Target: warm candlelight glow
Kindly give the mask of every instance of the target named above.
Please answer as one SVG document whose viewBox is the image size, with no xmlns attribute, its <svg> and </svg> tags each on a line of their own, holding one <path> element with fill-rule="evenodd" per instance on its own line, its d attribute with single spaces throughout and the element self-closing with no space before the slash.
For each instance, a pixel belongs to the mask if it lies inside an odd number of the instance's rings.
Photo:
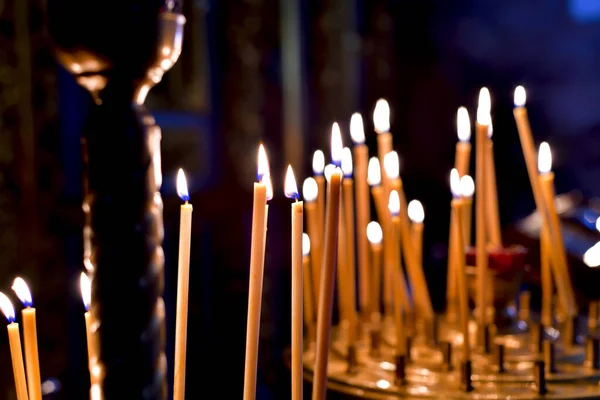
<svg viewBox="0 0 600 400">
<path fill-rule="evenodd" d="M 450 178 L 450 186 L 453 197 L 457 198 L 461 196 L 461 180 L 459 176 L 458 172 L 456 168 L 451 169 Z"/>
<path fill-rule="evenodd" d="M 178 195 L 182 200 L 187 202 L 190 199 L 188 189 L 187 183 L 184 171 L 180 168 L 178 171 L 176 183 L 177 191 Z"/>
<path fill-rule="evenodd" d="M 398 179 L 400 170 L 399 161 L 399 157 L 397 151 L 392 151 L 385 155 L 384 160 L 384 169 L 388 178 L 393 179 Z"/>
<path fill-rule="evenodd" d="M 369 160 L 368 167 L 368 174 L 367 181 L 370 186 L 376 186 L 381 184 L 381 169 L 379 160 L 377 157 L 373 157 Z"/>
<path fill-rule="evenodd" d="M 331 155 L 332 163 L 339 167 L 341 164 L 342 159 L 343 145 L 340 128 L 337 122 L 332 124 L 331 143 Z"/>
<path fill-rule="evenodd" d="M 286 197 L 298 201 L 299 198 L 299 194 L 297 186 L 295 177 L 291 165 L 288 166 L 285 178 L 284 192 Z"/>
<path fill-rule="evenodd" d="M 305 179 L 303 184 L 302 189 L 304 200 L 308 202 L 312 202 L 315 201 L 318 195 L 318 187 L 317 183 L 315 179 L 311 177 L 310 177 L 306 179 Z"/>
<path fill-rule="evenodd" d="M 490 119 L 490 124 L 488 126 L 488 130 L 487 134 L 488 138 L 492 138 L 493 134 L 493 124 Z"/>
<path fill-rule="evenodd" d="M 363 144 L 365 141 L 364 126 L 362 117 L 360 113 L 354 113 L 351 118 L 350 123 L 350 134 L 352 139 L 355 144 Z"/>
<path fill-rule="evenodd" d="M 552 156 L 550 148 L 547 142 L 541 142 L 538 153 L 538 169 L 540 173 L 544 174 L 550 172 L 552 168 Z"/>
<path fill-rule="evenodd" d="M 328 164 L 324 169 L 324 175 L 326 179 L 327 183 L 328 181 L 329 183 L 331 176 L 336 169 L 337 167 L 333 164 Z"/>
<path fill-rule="evenodd" d="M 267 201 L 272 199 L 274 194 L 273 191 L 273 189 L 271 177 L 270 175 L 264 175 L 262 179 L 266 186 L 266 197 Z"/>
<path fill-rule="evenodd" d="M 373 120 L 376 133 L 387 133 L 390 129 L 390 108 L 388 102 L 384 99 L 379 99 L 376 103 L 375 109 L 373 115 Z"/>
<path fill-rule="evenodd" d="M 514 105 L 517 107 L 521 107 L 525 106 L 526 102 L 526 92 L 524 87 L 522 86 L 518 86 L 515 88 L 514 95 Z"/>
<path fill-rule="evenodd" d="M 393 189 L 390 193 L 389 197 L 388 208 L 391 214 L 395 216 L 399 215 L 400 209 L 400 203 L 398 191 L 394 190 Z"/>
<path fill-rule="evenodd" d="M 583 257 L 583 261 L 588 267 L 593 268 L 600 266 L 600 242 L 598 242 L 587 250 L 584 254 Z"/>
<path fill-rule="evenodd" d="M 462 197 L 464 197 L 468 198 L 473 196 L 475 189 L 475 185 L 473 180 L 471 176 L 467 175 L 464 175 L 460 180 L 460 193 Z"/>
<path fill-rule="evenodd" d="M 348 178 L 352 177 L 353 172 L 352 153 L 349 147 L 344 147 L 342 155 L 341 168 L 344 175 L 344 177 Z"/>
<path fill-rule="evenodd" d="M 307 233 L 303 233 L 302 238 L 302 250 L 303 256 L 307 256 L 310 255 L 311 245 L 310 238 L 308 234 Z"/>
<path fill-rule="evenodd" d="M 0 309 L 5 316 L 9 323 L 11 323 L 15 321 L 15 311 L 13 306 L 10 300 L 4 293 L 0 292 Z"/>
<path fill-rule="evenodd" d="M 269 163 L 265 149 L 263 145 L 264 144 L 260 144 L 258 152 L 257 171 L 257 181 L 260 183 L 265 175 L 270 175 L 270 170 Z"/>
<path fill-rule="evenodd" d="M 80 276 L 80 289 L 84 306 L 86 310 L 87 311 L 88 311 L 91 303 L 91 282 L 88 276 L 85 272 L 82 272 Z"/>
<path fill-rule="evenodd" d="M 480 90 L 479 97 L 477 113 L 477 122 L 481 125 L 491 125 L 491 114 L 490 116 L 491 108 L 491 100 L 489 91 L 485 86 Z"/>
<path fill-rule="evenodd" d="M 414 223 L 422 223 L 424 220 L 425 215 L 424 210 L 422 203 L 418 200 L 413 200 L 409 202 L 407 212 L 408 210 L 408 215 L 410 220 Z"/>
<path fill-rule="evenodd" d="M 379 244 L 381 243 L 383 238 L 383 234 L 382 229 L 379 223 L 375 221 L 371 221 L 367 226 L 367 237 L 370 243 L 375 244 Z"/>
<path fill-rule="evenodd" d="M 471 125 L 468 110 L 464 107 L 460 107 L 457 112 L 457 133 L 459 141 L 464 142 L 469 142 L 471 135 Z"/>
<path fill-rule="evenodd" d="M 22 278 L 18 277 L 14 280 L 12 287 L 16 294 L 25 307 L 32 307 L 32 298 L 31 293 L 25 281 Z"/>
<path fill-rule="evenodd" d="M 325 163 L 325 159 L 323 151 L 320 150 L 316 150 L 313 155 L 312 166 L 314 175 L 321 175 L 324 173 Z"/>
</svg>

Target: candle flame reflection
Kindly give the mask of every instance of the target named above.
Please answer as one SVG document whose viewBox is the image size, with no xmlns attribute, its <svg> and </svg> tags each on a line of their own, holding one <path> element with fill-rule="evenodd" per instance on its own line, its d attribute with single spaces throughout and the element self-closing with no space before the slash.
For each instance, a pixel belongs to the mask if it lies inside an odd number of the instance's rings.
<svg viewBox="0 0 600 400">
<path fill-rule="evenodd" d="M 268 158 L 263 144 L 260 144 L 258 149 L 257 172 L 257 181 L 260 183 L 265 175 L 270 175 L 270 170 Z"/>
<path fill-rule="evenodd" d="M 457 133 L 459 141 L 464 142 L 469 142 L 471 135 L 471 125 L 468 110 L 464 107 L 460 107 L 457 112 Z"/>
<path fill-rule="evenodd" d="M 296 201 L 299 199 L 299 194 L 297 186 L 295 177 L 291 165 L 288 166 L 285 178 L 284 191 L 286 197 L 292 199 Z"/>
<path fill-rule="evenodd" d="M 21 277 L 17 277 L 13 282 L 12 289 L 16 294 L 25 307 L 31 307 L 33 302 L 32 301 L 32 296 L 27 284 Z"/>
<path fill-rule="evenodd" d="M 349 178 L 352 177 L 353 172 L 352 153 L 349 147 L 344 147 L 342 154 L 341 168 L 343 173 L 345 177 Z"/>
<path fill-rule="evenodd" d="M 315 179 L 311 177 L 310 177 L 306 179 L 305 180 L 303 184 L 302 189 L 304 200 L 308 202 L 312 202 L 315 201 L 318 195 L 318 187 L 317 183 Z"/>
<path fill-rule="evenodd" d="M 360 113 L 355 113 L 351 116 L 350 125 L 350 134 L 352 139 L 354 143 L 359 144 L 363 144 L 365 141 L 364 126 L 362 117 Z"/>
<path fill-rule="evenodd" d="M 178 195 L 182 200 L 187 202 L 190 199 L 189 194 L 186 177 L 184 171 L 180 168 L 178 171 L 176 182 L 177 191 Z"/>
<path fill-rule="evenodd" d="M 0 308 L 3 313 L 8 321 L 9 323 L 13 323 L 15 320 L 15 311 L 13 306 L 10 300 L 4 293 L 0 292 Z"/>
<path fill-rule="evenodd" d="M 400 204 L 398 191 L 394 190 L 393 189 L 390 193 L 389 197 L 388 208 L 390 212 L 393 216 L 397 216 L 399 214 L 400 210 Z"/>
<path fill-rule="evenodd" d="M 459 174 L 456 168 L 451 169 L 450 178 L 450 186 L 453 197 L 457 198 L 461 197 L 461 181 L 459 175 Z"/>
<path fill-rule="evenodd" d="M 471 176 L 467 175 L 464 175 L 460 180 L 460 184 L 461 196 L 469 198 L 473 196 L 475 189 L 475 185 L 473 180 Z"/>
<path fill-rule="evenodd" d="M 381 181 L 381 169 L 379 160 L 376 156 L 369 159 L 368 168 L 368 172 L 367 181 L 370 186 L 375 186 L 380 185 Z"/>
<path fill-rule="evenodd" d="M 311 245 L 309 236 L 307 233 L 303 233 L 302 238 L 302 250 L 303 256 L 306 256 L 310 255 Z"/>
<path fill-rule="evenodd" d="M 424 220 L 425 216 L 424 209 L 422 203 L 418 200 L 413 200 L 409 202 L 407 211 L 408 213 L 409 219 L 414 223 L 422 223 Z"/>
<path fill-rule="evenodd" d="M 88 276 L 85 272 L 82 272 L 80 276 L 80 289 L 83 302 L 86 311 L 88 311 L 91 303 L 91 282 Z"/>
<path fill-rule="evenodd" d="M 332 126 L 331 137 L 331 154 L 332 162 L 335 166 L 340 167 L 341 165 L 343 149 L 343 145 L 340 128 L 338 123 L 334 122 Z"/>
<path fill-rule="evenodd" d="M 538 155 L 538 169 L 540 173 L 544 174 L 550 172 L 552 168 L 552 155 L 549 144 L 546 142 L 542 142 L 540 145 Z"/>
<path fill-rule="evenodd" d="M 389 179 L 397 179 L 399 176 L 400 169 L 398 152 L 392 151 L 384 156 L 384 168 L 385 172 Z"/>
<path fill-rule="evenodd" d="M 384 99 L 379 99 L 376 103 L 373 115 L 373 120 L 376 133 L 384 133 L 389 132 L 390 128 L 390 108 L 388 102 Z"/>
<path fill-rule="evenodd" d="M 323 151 L 319 150 L 316 150 L 313 155 L 312 164 L 313 171 L 315 175 L 323 175 L 325 166 L 325 159 Z"/>
<path fill-rule="evenodd" d="M 381 243 L 383 238 L 383 234 L 382 229 L 379 223 L 375 221 L 372 221 L 368 223 L 367 228 L 367 232 L 366 232 L 369 242 L 373 244 L 379 244 Z"/>
<path fill-rule="evenodd" d="M 515 88 L 514 95 L 514 105 L 517 107 L 524 107 L 526 103 L 526 92 L 524 87 L 520 85 Z"/>
</svg>

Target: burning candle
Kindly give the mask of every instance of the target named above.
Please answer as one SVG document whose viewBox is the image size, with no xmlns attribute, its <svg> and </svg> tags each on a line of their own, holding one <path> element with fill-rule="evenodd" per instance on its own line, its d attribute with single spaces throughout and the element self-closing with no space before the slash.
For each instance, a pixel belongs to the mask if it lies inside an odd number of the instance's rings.
<svg viewBox="0 0 600 400">
<path fill-rule="evenodd" d="M 292 400 L 303 400 L 303 353 L 303 281 L 302 243 L 303 227 L 303 202 L 299 200 L 299 195 L 293 171 L 290 164 L 287 170 L 284 191 L 286 197 L 294 200 L 291 206 L 291 223 L 292 227 L 291 244 L 291 266 L 292 270 L 291 311 L 292 320 L 291 327 L 291 344 L 292 350 L 291 361 L 292 383 Z"/>
<path fill-rule="evenodd" d="M 328 188 L 326 218 L 324 248 L 321 275 L 319 302 L 317 321 L 317 337 L 312 400 L 322 400 L 326 398 L 327 371 L 331 334 L 332 313 L 337 240 L 338 234 L 338 225 L 340 210 L 340 199 L 342 172 L 337 167 L 331 174 L 328 184 Z M 343 147 L 339 129 L 332 128 L 331 152 L 332 160 L 336 165 L 340 167 Z"/>
<path fill-rule="evenodd" d="M 469 169 L 471 149 L 470 139 L 471 135 L 471 125 L 468 112 L 465 107 L 460 107 L 457 112 L 457 127 L 458 143 L 456 144 L 455 157 L 455 167 L 461 176 L 465 175 L 469 173 Z"/>
<path fill-rule="evenodd" d="M 18 323 L 15 322 L 15 311 L 9 299 L 5 294 L 0 292 L 0 308 L 5 316 L 9 323 L 7 327 L 11 355 L 17 400 L 28 400 L 28 392 L 23 359 L 21 348 L 21 342 Z"/>
<path fill-rule="evenodd" d="M 25 358 L 27 377 L 29 398 L 33 400 L 42 400 L 41 383 L 39 361 L 37 335 L 36 310 L 33 306 L 31 293 L 25 281 L 18 276 L 13 282 L 12 289 L 25 307 L 22 311 Z"/>
<path fill-rule="evenodd" d="M 85 319 L 87 344 L 88 360 L 91 383 L 93 379 L 92 369 L 96 362 L 97 354 L 97 341 L 94 335 L 93 324 L 93 319 L 89 310 L 91 299 L 91 283 L 88 275 L 83 271 L 80 276 L 80 287 L 83 303 L 86 311 L 84 315 Z"/>
<path fill-rule="evenodd" d="M 368 148 L 365 143 L 364 127 L 362 118 L 359 113 L 354 113 L 351 118 L 350 125 L 350 134 L 354 144 L 353 152 L 354 158 L 354 174 L 356 206 L 356 232 L 358 263 L 359 300 L 361 313 L 365 322 L 368 318 L 369 312 L 369 273 L 370 269 L 369 264 L 369 250 L 368 239 L 366 235 L 367 227 L 370 220 L 370 210 L 368 176 Z"/>
<path fill-rule="evenodd" d="M 380 308 L 381 300 L 380 296 L 381 288 L 381 260 L 383 233 L 380 224 L 372 220 L 367 226 L 367 237 L 369 241 L 371 258 L 370 263 L 372 269 L 370 295 L 371 294 L 370 304 L 371 310 L 371 321 L 375 330 L 379 330 L 380 318 Z"/>
<path fill-rule="evenodd" d="M 269 165 L 265 150 L 261 143 L 258 154 L 257 182 L 254 183 L 254 195 L 250 263 L 248 311 L 246 338 L 245 372 L 244 383 L 244 400 L 256 399 L 256 382 L 261 309 L 265 251 L 268 211 L 267 201 L 273 196 Z"/>
<path fill-rule="evenodd" d="M 390 238 L 390 240 L 384 240 L 383 255 L 384 259 L 383 270 L 384 299 L 388 301 L 388 307 L 391 309 L 393 302 L 393 296 L 394 274 L 393 270 L 396 264 L 395 258 L 400 256 L 400 250 L 395 248 L 402 242 L 395 239 L 393 230 L 395 229 L 393 222 L 391 224 L 387 221 L 389 217 L 389 210 L 383 223 L 384 231 L 384 238 Z M 397 152 L 391 150 L 383 157 L 383 174 L 386 178 L 383 183 L 387 182 L 386 200 L 389 200 L 389 194 L 393 190 L 399 191 L 401 184 L 399 178 L 399 158 Z M 390 314 L 390 310 L 386 310 L 386 315 Z M 407 311 L 411 306 L 407 304 Z"/>
<path fill-rule="evenodd" d="M 385 193 L 385 200 L 389 194 L 390 188 L 388 179 L 383 169 L 384 163 L 384 158 L 388 153 L 392 151 L 393 146 L 392 142 L 393 140 L 390 131 L 390 108 L 388 102 L 384 99 L 379 99 L 376 103 L 373 115 L 374 128 L 377 135 L 378 156 L 380 163 L 383 186 Z"/>
<path fill-rule="evenodd" d="M 493 246 L 498 247 L 502 246 L 502 242 L 498 204 L 498 199 L 495 168 L 494 147 L 492 138 L 493 134 L 493 126 L 490 121 L 486 144 L 486 164 L 485 168 L 486 178 L 485 182 L 486 198 L 486 218 L 487 232 L 489 243 Z"/>
<path fill-rule="evenodd" d="M 319 211 L 317 206 L 318 192 L 318 186 L 317 182 L 314 178 L 310 177 L 304 180 L 302 190 L 305 203 L 306 216 L 308 228 L 308 232 L 311 242 L 312 251 L 310 269 L 312 280 L 312 289 L 314 304 L 318 304 L 320 269 L 320 263 L 322 251 L 321 235 L 321 231 L 319 219 Z"/>
<path fill-rule="evenodd" d="M 325 163 L 325 157 L 323 151 L 319 150 L 316 150 L 313 155 L 312 166 L 315 180 L 317 184 L 318 188 L 316 201 L 319 226 L 319 237 L 314 237 L 312 241 L 318 240 L 319 243 L 323 243 L 323 239 L 325 219 L 325 197 L 326 193 L 325 188 L 325 179 L 324 175 Z M 317 256 L 318 265 L 320 265 L 322 256 L 321 254 L 316 254 L 313 250 L 313 257 Z"/>
<path fill-rule="evenodd" d="M 385 223 L 387 214 L 384 191 L 381 185 L 381 176 L 380 163 L 378 158 L 373 157 L 369 159 L 368 168 L 368 177 L 367 181 L 371 189 L 371 194 L 374 200 L 377 215 L 379 220 L 383 224 Z"/>
<path fill-rule="evenodd" d="M 475 185 L 473 180 L 470 175 L 462 176 L 460 184 L 461 190 L 461 194 L 463 201 L 463 207 L 461 213 L 462 217 L 463 231 L 463 241 L 465 244 L 465 246 L 469 246 L 471 242 L 471 235 L 472 213 L 472 200 L 475 190 Z"/>
<path fill-rule="evenodd" d="M 423 223 L 425 215 L 424 210 L 422 203 L 418 200 L 411 200 L 408 205 L 408 215 L 411 221 L 411 240 L 415 249 L 415 253 L 419 264 L 422 265 L 423 245 L 423 237 L 424 223 Z"/>
<path fill-rule="evenodd" d="M 405 355 L 406 351 L 405 349 L 406 339 L 405 334 L 403 310 L 408 301 L 408 293 L 400 262 L 400 243 L 402 239 L 400 231 L 400 200 L 397 190 L 391 190 L 389 197 L 388 208 L 391 214 L 392 220 L 392 224 L 394 228 L 391 236 L 394 243 L 394 264 L 390 278 L 393 282 L 394 288 L 394 314 L 396 339 L 395 356 Z"/>
<path fill-rule="evenodd" d="M 185 395 L 186 357 L 189 284 L 190 255 L 191 239 L 192 215 L 193 208 L 188 199 L 190 199 L 185 175 L 183 169 L 178 169 L 176 186 L 178 195 L 185 203 L 180 206 L 180 226 L 179 247 L 178 270 L 177 295 L 175 346 L 173 396 L 174 400 L 183 400 Z"/>
<path fill-rule="evenodd" d="M 313 297 L 313 279 L 310 272 L 311 258 L 310 251 L 311 253 L 311 242 L 308 234 L 303 233 L 302 237 L 303 271 L 303 305 L 304 309 L 303 313 L 305 326 L 307 327 L 309 340 L 314 340 L 315 314 L 315 303 Z"/>
<path fill-rule="evenodd" d="M 566 265 L 566 258 L 562 244 L 555 232 L 551 227 L 553 225 L 549 214 L 548 205 L 546 204 L 544 192 L 538 174 L 537 156 L 533 141 L 533 137 L 530 126 L 525 105 L 526 101 L 526 94 L 525 90 L 522 86 L 518 86 L 515 90 L 514 95 L 514 101 L 515 107 L 513 111 L 519 134 L 520 139 L 537 209 L 542 219 L 542 226 L 548 226 L 548 235 L 550 244 L 549 248 L 552 260 L 551 267 L 555 269 L 555 277 L 564 277 L 564 273 L 560 272 L 561 266 L 554 261 L 561 259 L 565 260 L 563 265 Z M 574 297 L 570 283 L 570 279 L 566 281 L 563 279 L 556 279 L 557 291 L 563 309 L 569 317 L 574 317 L 577 313 L 577 309 Z M 562 248 L 564 253 L 559 252 Z M 555 200 L 552 196 L 552 202 Z M 568 273 L 566 277 L 569 278 Z"/>
</svg>

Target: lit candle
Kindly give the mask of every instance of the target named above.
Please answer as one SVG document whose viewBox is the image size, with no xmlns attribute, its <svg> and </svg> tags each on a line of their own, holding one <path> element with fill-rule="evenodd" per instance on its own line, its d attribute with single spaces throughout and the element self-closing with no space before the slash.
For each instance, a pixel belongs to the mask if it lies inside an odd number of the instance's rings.
<svg viewBox="0 0 600 400">
<path fill-rule="evenodd" d="M 371 258 L 370 263 L 372 269 L 370 294 L 371 294 L 370 304 L 371 312 L 371 322 L 374 330 L 380 330 L 380 325 L 381 283 L 381 258 L 382 248 L 383 232 L 379 223 L 372 221 L 367 226 L 367 237 L 369 241 Z"/>
<path fill-rule="evenodd" d="M 313 241 L 318 240 L 319 243 L 323 243 L 324 228 L 325 220 L 325 196 L 326 196 L 324 171 L 325 167 L 325 157 L 323 151 L 319 150 L 316 150 L 313 155 L 312 166 L 315 180 L 317 184 L 318 188 L 316 201 L 317 207 L 317 212 L 319 224 L 319 237 L 312 238 Z M 313 257 L 317 257 L 318 265 L 321 265 L 322 254 L 317 254 L 313 250 Z"/>
<path fill-rule="evenodd" d="M 314 305 L 318 304 L 318 300 L 320 277 L 320 271 L 321 265 L 320 263 L 322 251 L 321 232 L 317 205 L 318 191 L 318 184 L 314 178 L 310 177 L 304 180 L 302 189 L 305 205 L 308 234 L 310 238 L 311 247 L 310 268 L 309 272 L 312 277 L 312 296 Z"/>
<path fill-rule="evenodd" d="M 396 246 L 394 246 L 394 262 L 391 279 L 394 285 L 394 314 L 396 339 L 395 356 L 405 355 L 406 351 L 405 346 L 406 342 L 404 322 L 403 310 L 408 298 L 408 293 L 401 266 L 400 259 L 400 244 L 403 240 L 400 231 L 400 200 L 397 190 L 391 190 L 389 197 L 388 208 L 391 214 L 393 229 L 391 237 Z"/>
<path fill-rule="evenodd" d="M 12 289 L 25 307 L 22 311 L 23 325 L 24 347 L 25 356 L 29 398 L 35 400 L 42 400 L 40 371 L 37 336 L 36 309 L 33 306 L 31 293 L 25 281 L 18 276 L 13 282 Z"/>
<path fill-rule="evenodd" d="M 473 180 L 470 175 L 462 176 L 460 184 L 461 188 L 461 194 L 463 201 L 463 206 L 461 214 L 462 215 L 463 231 L 463 241 L 465 244 L 465 246 L 469 246 L 471 242 L 472 207 L 473 197 L 475 190 L 475 185 Z"/>
<path fill-rule="evenodd" d="M 552 155 L 548 143 L 544 142 L 540 146 L 538 156 L 538 160 L 539 180 L 542 191 L 542 195 L 548 211 L 548 221 L 542 221 L 542 228 L 546 228 L 546 234 L 541 234 L 540 238 L 547 242 L 551 236 L 556 238 L 556 254 L 557 258 L 551 256 L 551 254 L 546 254 L 546 257 L 550 258 L 549 262 L 550 266 L 555 268 L 557 289 L 560 291 L 561 286 L 564 286 L 562 290 L 568 293 L 568 297 L 574 299 L 574 295 L 569 273 L 560 225 L 559 217 L 556 211 L 555 203 L 554 174 L 552 171 Z M 552 247 L 541 243 L 542 249 Z"/>
<path fill-rule="evenodd" d="M 91 283 L 88 275 L 83 271 L 80 276 L 80 287 L 83 303 L 86 311 L 84 315 L 85 318 L 88 360 L 91 383 L 93 380 L 92 367 L 96 363 L 97 353 L 97 341 L 94 335 L 93 318 L 89 309 L 91 301 Z"/>
<path fill-rule="evenodd" d="M 368 148 L 365 143 L 364 127 L 362 118 L 359 113 L 354 113 L 351 118 L 350 125 L 350 134 L 354 144 L 353 152 L 354 158 L 354 172 L 356 207 L 356 232 L 358 264 L 359 300 L 361 313 L 363 318 L 367 322 L 369 313 L 369 292 L 370 288 L 369 279 L 369 249 L 368 240 L 366 234 L 367 226 L 370 220 L 370 209 L 368 175 Z"/>
<path fill-rule="evenodd" d="M 322 400 L 326 399 L 327 383 L 327 371 L 331 334 L 332 313 L 337 239 L 338 235 L 338 225 L 340 210 L 340 201 L 342 173 L 338 167 L 331 174 L 328 184 L 327 204 L 324 247 L 322 264 L 317 326 L 317 337 L 312 400 Z M 341 159 L 343 146 L 339 130 L 332 129 L 332 139 L 331 154 L 333 162 L 337 165 L 341 165 Z"/>
<path fill-rule="evenodd" d="M 18 323 L 15 322 L 15 311 L 9 299 L 5 294 L 0 292 L 0 308 L 4 314 L 9 323 L 7 327 L 11 355 L 17 400 L 28 400 L 28 392 L 23 359 L 21 348 L 21 342 Z"/>
<path fill-rule="evenodd" d="M 385 193 L 384 198 L 386 199 L 389 194 L 390 188 L 388 179 L 383 168 L 385 155 L 392 151 L 393 146 L 392 142 L 393 140 L 390 131 L 390 108 L 388 102 L 384 99 L 379 99 L 376 103 L 373 115 L 374 128 L 377 135 L 378 156 L 380 163 L 383 186 Z"/>
<path fill-rule="evenodd" d="M 430 322 L 433 321 L 434 315 L 433 309 L 429 293 L 422 266 L 417 255 L 413 244 L 410 239 L 411 235 L 410 228 L 410 220 L 408 214 L 408 208 L 405 194 L 403 188 L 403 184 L 399 174 L 399 158 L 397 152 L 393 151 L 386 155 L 384 162 L 384 168 L 392 189 L 397 191 L 399 196 L 400 212 L 400 219 L 399 221 L 402 239 L 401 242 L 402 250 L 413 295 L 414 302 L 418 309 L 421 317 L 426 321 Z M 413 311 L 409 308 L 406 308 L 407 313 Z"/>
<path fill-rule="evenodd" d="M 174 371 L 173 396 L 174 400 L 183 400 L 185 396 L 186 356 L 189 283 L 190 256 L 191 238 L 192 216 L 193 207 L 189 202 L 190 199 L 185 175 L 183 169 L 178 169 L 176 186 L 178 195 L 185 203 L 180 206 L 180 224 L 178 268 L 177 297 Z"/>
<path fill-rule="evenodd" d="M 486 178 L 485 182 L 486 198 L 486 215 L 488 243 L 495 247 L 502 247 L 502 242 L 498 204 L 498 199 L 495 168 L 494 147 L 492 138 L 493 134 L 493 126 L 491 123 L 488 127 L 488 132 L 486 144 L 486 154 L 485 158 L 486 162 L 485 170 Z"/>
<path fill-rule="evenodd" d="M 526 94 L 525 90 L 522 86 L 518 86 L 515 90 L 514 95 L 514 101 L 515 107 L 513 111 L 519 134 L 520 139 L 537 209 L 542 219 L 542 228 L 545 224 L 548 228 L 548 235 L 550 244 L 549 248 L 552 261 L 558 260 L 563 257 L 566 266 L 566 255 L 560 253 L 561 244 L 554 231 L 550 228 L 552 224 L 544 197 L 545 198 L 538 174 L 537 155 L 529 122 L 525 105 L 526 101 Z M 557 291 L 562 307 L 567 313 L 569 317 L 573 317 L 577 314 L 577 310 L 574 296 L 570 287 L 570 279 L 566 282 L 562 279 L 556 279 Z M 560 266 L 551 262 L 551 267 L 556 269 L 555 272 L 557 277 L 563 277 L 560 271 Z"/>
<path fill-rule="evenodd" d="M 471 135 L 471 125 L 468 112 L 465 107 L 460 107 L 457 112 L 457 127 L 458 143 L 456 144 L 455 157 L 455 167 L 461 176 L 465 175 L 469 173 L 469 169 L 471 149 L 470 139 Z"/>
<path fill-rule="evenodd" d="M 315 303 L 313 297 L 313 278 L 310 272 L 311 258 L 310 254 L 311 250 L 311 242 L 308 234 L 303 233 L 302 240 L 303 268 L 303 301 L 304 311 L 303 313 L 305 326 L 307 327 L 309 340 L 314 340 L 315 330 L 314 332 L 315 324 Z"/>
<path fill-rule="evenodd" d="M 291 267 L 292 271 L 291 308 L 291 315 L 292 319 L 291 328 L 291 345 L 292 349 L 291 356 L 292 388 L 292 400 L 303 400 L 303 283 L 302 241 L 303 229 L 303 202 L 299 200 L 299 195 L 293 171 L 290 164 L 287 170 L 284 190 L 285 196 L 294 200 L 291 206 L 291 224 L 292 228 L 291 243 Z"/>
<path fill-rule="evenodd" d="M 465 260 L 465 248 L 463 239 L 464 235 L 462 231 L 462 219 L 461 215 L 463 206 L 463 200 L 460 195 L 464 190 L 461 186 L 461 181 L 457 170 L 453 169 L 451 172 L 450 182 L 453 199 L 451 203 L 452 214 L 451 219 L 451 234 L 453 256 L 452 258 L 455 265 L 454 271 L 456 272 L 456 276 L 461 330 L 463 337 L 463 362 L 470 361 L 471 355 L 470 356 L 469 318 L 468 295 Z"/>
<path fill-rule="evenodd" d="M 415 253 L 419 264 L 422 265 L 423 245 L 423 237 L 424 223 L 423 223 L 425 215 L 424 210 L 422 203 L 418 200 L 411 200 L 408 205 L 408 215 L 411 221 L 411 240 L 415 249 Z"/>
<path fill-rule="evenodd" d="M 349 326 L 348 344 L 352 347 L 355 343 L 357 327 L 356 306 L 356 284 L 355 261 L 355 246 L 354 201 L 353 171 L 352 154 L 351 150 L 348 147 L 344 147 L 342 154 L 341 168 L 344 176 L 342 185 L 343 187 L 343 216 L 345 232 L 341 232 L 345 237 L 345 261 L 346 289 L 348 293 L 348 306 L 347 315 Z"/>
<path fill-rule="evenodd" d="M 487 310 L 488 306 L 487 301 L 488 296 L 486 292 L 487 285 L 488 263 L 486 225 L 485 219 L 486 215 L 486 205 L 485 190 L 479 190 L 476 200 L 476 250 L 477 280 L 476 301 L 477 307 L 478 339 L 480 344 L 484 344 L 484 328 L 487 323 Z M 486 172 L 486 148 L 488 129 L 491 122 L 490 110 L 491 106 L 490 95 L 488 89 L 484 87 L 480 90 L 478 108 L 477 112 L 476 139 L 476 185 L 480 188 L 485 188 Z"/>
<path fill-rule="evenodd" d="M 257 182 L 254 183 L 254 198 L 252 224 L 249 289 L 247 329 L 246 334 L 246 344 L 244 390 L 244 400 L 256 399 L 256 382 L 261 309 L 265 251 L 268 211 L 267 201 L 271 199 L 273 194 L 268 160 L 262 143 L 258 152 Z"/>
</svg>

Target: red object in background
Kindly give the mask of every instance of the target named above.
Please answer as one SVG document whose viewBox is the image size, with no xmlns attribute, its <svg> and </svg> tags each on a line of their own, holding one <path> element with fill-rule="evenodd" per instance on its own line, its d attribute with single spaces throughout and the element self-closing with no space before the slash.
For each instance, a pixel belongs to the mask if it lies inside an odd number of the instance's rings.
<svg viewBox="0 0 600 400">
<path fill-rule="evenodd" d="M 497 276 L 511 274 L 517 272 L 523 272 L 525 269 L 526 259 L 528 251 L 524 246 L 516 245 L 512 245 L 508 247 L 494 248 L 489 250 L 489 268 L 496 272 Z M 476 266 L 476 247 L 468 247 L 466 250 L 466 260 L 468 266 Z"/>
</svg>

